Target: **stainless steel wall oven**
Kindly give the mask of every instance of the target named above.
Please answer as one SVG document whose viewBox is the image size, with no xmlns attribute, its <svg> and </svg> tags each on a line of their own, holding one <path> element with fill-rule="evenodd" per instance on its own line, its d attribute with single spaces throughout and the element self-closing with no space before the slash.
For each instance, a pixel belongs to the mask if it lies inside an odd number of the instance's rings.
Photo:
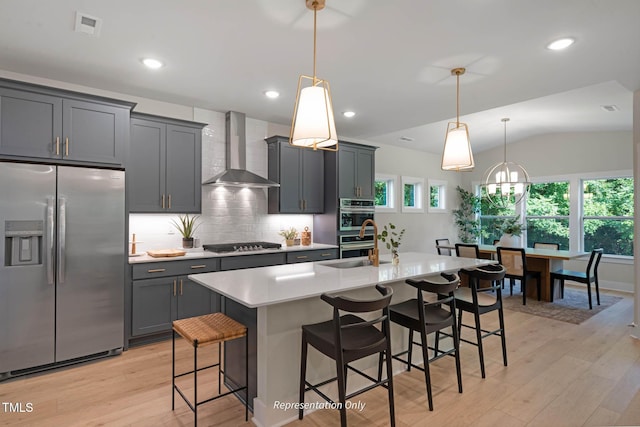
<svg viewBox="0 0 640 427">
<path fill-rule="evenodd" d="M 358 234 L 340 235 L 340 258 L 346 258 L 367 256 L 369 250 L 374 248 L 374 241 L 375 237 L 374 234 L 365 234 L 361 239 Z"/>
<path fill-rule="evenodd" d="M 374 219 L 375 209 L 375 201 L 367 199 L 346 199 L 340 199 L 339 222 L 339 231 L 359 231 L 363 223 L 368 219 Z M 372 229 L 372 226 L 368 226 L 367 229 Z"/>
</svg>

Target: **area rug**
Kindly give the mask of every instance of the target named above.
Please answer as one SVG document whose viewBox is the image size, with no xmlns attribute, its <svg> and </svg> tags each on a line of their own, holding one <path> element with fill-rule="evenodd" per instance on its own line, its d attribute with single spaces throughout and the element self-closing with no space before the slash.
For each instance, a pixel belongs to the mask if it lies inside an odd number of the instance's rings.
<svg viewBox="0 0 640 427">
<path fill-rule="evenodd" d="M 586 288 L 580 289 L 576 289 L 565 287 L 564 299 L 556 299 L 552 302 L 537 301 L 534 297 L 528 297 L 526 306 L 522 304 L 522 296 L 518 283 L 514 287 L 514 295 L 509 297 L 508 280 L 503 293 L 503 300 L 504 308 L 507 309 L 575 324 L 579 324 L 585 321 L 594 315 L 610 307 L 621 300 L 622 297 L 600 293 L 600 300 L 601 304 L 597 306 L 595 292 L 592 288 L 593 309 L 591 311 L 588 306 L 588 298 Z"/>
</svg>

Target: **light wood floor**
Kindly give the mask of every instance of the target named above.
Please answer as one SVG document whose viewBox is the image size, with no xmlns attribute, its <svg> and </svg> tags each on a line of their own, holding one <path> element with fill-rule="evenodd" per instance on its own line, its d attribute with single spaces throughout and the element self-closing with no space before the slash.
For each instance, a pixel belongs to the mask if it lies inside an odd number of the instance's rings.
<svg viewBox="0 0 640 427">
<path fill-rule="evenodd" d="M 627 298 L 580 325 L 576 325 L 509 311 L 506 315 L 509 367 L 502 366 L 499 338 L 486 339 L 487 379 L 481 379 L 475 347 L 462 343 L 463 394 L 457 392 L 454 363 L 450 357 L 431 364 L 435 411 L 429 412 L 427 408 L 423 374 L 416 370 L 394 376 L 397 426 L 581 426 L 640 425 L 640 341 L 631 338 L 632 298 Z M 4 403 L 0 408 L 0 426 L 192 426 L 192 414 L 177 397 L 175 411 L 171 411 L 171 345 L 169 341 L 131 349 L 120 356 L 96 362 L 0 383 L 0 402 L 31 403 L 34 411 L 23 413 L 6 413 Z M 388 426 L 388 410 L 386 390 L 377 388 L 353 399 L 367 404 L 363 411 L 349 410 L 348 415 L 349 426 Z M 254 425 L 244 422 L 244 407 L 232 396 L 200 407 L 199 424 L 205 426 L 225 426 Z M 339 426 L 338 411 L 322 410 L 305 416 L 304 420 L 292 422 L 290 426 Z M 191 356 L 190 347 L 179 346 L 181 360 L 188 363 Z M 482 317 L 490 327 L 498 321 L 491 315 Z M 292 375 L 298 375 L 297 367 L 292 367 Z M 189 365 L 183 363 L 178 369 L 187 369 Z"/>
</svg>

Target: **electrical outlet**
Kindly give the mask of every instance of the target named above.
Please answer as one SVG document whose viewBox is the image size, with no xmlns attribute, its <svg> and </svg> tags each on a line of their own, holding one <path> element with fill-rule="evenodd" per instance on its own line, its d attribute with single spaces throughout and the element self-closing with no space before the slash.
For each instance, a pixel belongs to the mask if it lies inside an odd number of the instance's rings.
<svg viewBox="0 0 640 427">
<path fill-rule="evenodd" d="M 175 233 L 175 232 L 174 228 L 170 227 L 172 228 L 169 228 L 168 233 L 170 235 L 174 235 Z"/>
</svg>

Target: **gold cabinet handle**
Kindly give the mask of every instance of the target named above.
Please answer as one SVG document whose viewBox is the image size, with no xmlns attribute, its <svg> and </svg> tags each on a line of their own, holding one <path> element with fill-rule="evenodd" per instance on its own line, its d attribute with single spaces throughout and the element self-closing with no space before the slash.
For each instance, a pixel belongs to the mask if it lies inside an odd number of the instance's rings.
<svg viewBox="0 0 640 427">
<path fill-rule="evenodd" d="M 183 281 L 181 278 L 180 283 L 180 294 L 182 297 L 183 293 Z"/>
<path fill-rule="evenodd" d="M 161 199 L 161 204 L 163 210 L 165 207 L 165 196 L 166 195 L 162 194 Z"/>
<path fill-rule="evenodd" d="M 155 273 L 167 271 L 165 270 L 167 269 L 161 268 L 157 269 L 150 269 L 149 268 L 148 273 Z"/>
<path fill-rule="evenodd" d="M 206 265 L 194 265 L 190 266 L 191 269 L 195 269 L 206 268 Z"/>
<path fill-rule="evenodd" d="M 59 156 L 60 154 L 60 137 L 56 137 L 56 156 Z"/>
<path fill-rule="evenodd" d="M 173 284 L 173 296 L 176 296 L 176 287 L 177 281 L 178 280 L 174 279 Z"/>
<path fill-rule="evenodd" d="M 332 253 L 323 253 L 320 255 L 324 257 L 328 256 L 332 256 Z"/>
<path fill-rule="evenodd" d="M 65 156 L 68 157 L 69 155 L 69 139 L 67 136 L 65 139 Z"/>
<path fill-rule="evenodd" d="M 171 194 L 169 194 L 168 197 L 168 209 L 171 209 Z"/>
<path fill-rule="evenodd" d="M 309 257 L 307 256 L 298 256 L 295 258 L 300 259 L 306 259 Z"/>
</svg>

